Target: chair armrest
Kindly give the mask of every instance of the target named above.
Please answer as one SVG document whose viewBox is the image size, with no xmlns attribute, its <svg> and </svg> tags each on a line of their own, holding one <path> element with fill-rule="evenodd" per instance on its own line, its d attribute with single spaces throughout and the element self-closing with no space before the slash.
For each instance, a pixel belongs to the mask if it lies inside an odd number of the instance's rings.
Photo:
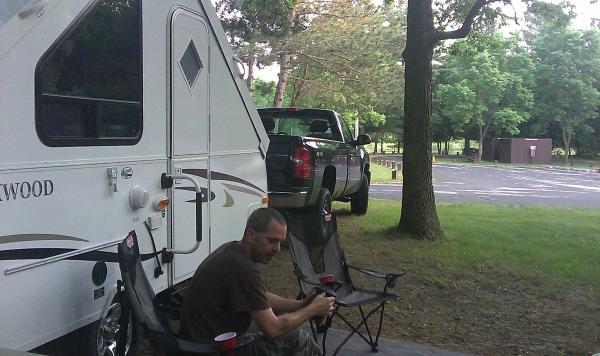
<svg viewBox="0 0 600 356">
<path fill-rule="evenodd" d="M 388 287 L 393 288 L 395 285 L 395 280 L 400 277 L 406 274 L 406 272 L 394 273 L 390 273 L 377 271 L 370 269 L 358 267 L 350 265 L 346 265 L 351 269 L 364 274 L 372 277 L 385 279 L 386 282 L 385 287 L 386 290 Z"/>
</svg>

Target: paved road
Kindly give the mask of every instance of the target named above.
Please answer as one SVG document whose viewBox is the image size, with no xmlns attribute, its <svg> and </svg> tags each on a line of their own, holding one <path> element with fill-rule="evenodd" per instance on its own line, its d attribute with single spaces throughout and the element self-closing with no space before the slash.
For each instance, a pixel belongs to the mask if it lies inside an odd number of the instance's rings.
<svg viewBox="0 0 600 356">
<path fill-rule="evenodd" d="M 600 173 L 592 173 L 550 168 L 524 168 L 505 166 L 486 166 L 454 164 L 435 164 L 433 168 L 434 188 L 436 195 L 436 201 L 460 201 L 495 204 L 530 204 L 581 207 L 600 207 Z M 369 195 L 374 198 L 401 200 L 401 184 L 372 184 Z"/>
</svg>

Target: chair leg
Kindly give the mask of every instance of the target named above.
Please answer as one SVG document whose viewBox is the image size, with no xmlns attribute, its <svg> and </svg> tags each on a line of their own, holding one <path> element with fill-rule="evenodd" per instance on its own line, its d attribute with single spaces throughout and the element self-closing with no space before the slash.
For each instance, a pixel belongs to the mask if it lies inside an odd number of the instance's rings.
<svg viewBox="0 0 600 356">
<path fill-rule="evenodd" d="M 334 351 L 333 356 L 337 355 L 337 354 L 341 349 L 349 340 L 353 335 L 357 333 L 358 332 L 354 330 L 348 334 L 337 347 Z M 344 318 L 340 315 L 340 318 L 346 322 L 352 328 L 351 324 Z M 358 333 L 361 337 L 360 333 Z M 362 338 L 366 340 L 364 337 Z"/>
<path fill-rule="evenodd" d="M 356 334 L 362 338 L 369 346 L 371 346 L 373 352 L 378 352 L 378 340 L 381 330 L 383 314 L 382 310 L 385 302 L 382 302 L 376 307 L 369 311 L 366 316 L 364 314 L 361 308 L 359 308 L 361 311 L 362 321 L 355 326 L 351 324 L 348 320 L 338 313 L 339 318 L 352 330 L 340 344 L 336 349 L 333 354 L 335 356 L 354 334 Z M 376 337 L 374 342 L 373 340 L 367 325 L 366 326 L 366 321 L 377 311 L 381 312 L 380 316 L 379 329 Z M 364 325 L 368 332 L 369 340 L 361 333 L 359 329 Z"/>
<path fill-rule="evenodd" d="M 376 342 L 374 347 L 373 345 L 373 340 L 368 324 L 367 320 L 365 317 L 363 309 L 361 305 L 359 305 L 359 310 L 361 314 L 362 319 L 365 326 L 365 328 L 369 337 L 370 342 L 369 343 L 372 348 L 372 351 L 376 351 L 377 346 Z"/>
<path fill-rule="evenodd" d="M 339 350 L 352 336 L 352 335 L 356 334 L 362 338 L 366 343 L 370 345 L 370 341 L 361 333 L 359 329 L 363 324 L 365 322 L 361 321 L 355 328 L 355 326 L 351 324 L 348 320 L 341 315 L 339 315 L 340 319 L 352 330 L 349 334 L 340 345 Z"/>
<path fill-rule="evenodd" d="M 129 286 L 124 286 L 124 283 L 119 280 L 117 283 L 117 297 L 120 304 L 121 310 L 121 314 L 119 320 L 119 332 L 117 336 L 116 355 L 121 356 L 125 355 L 129 322 L 129 302 L 128 302 L 125 290 L 122 288 L 126 288 Z"/>
<path fill-rule="evenodd" d="M 385 301 L 381 303 L 381 307 L 380 314 L 378 329 L 377 334 L 375 340 L 375 344 L 377 348 L 378 345 L 378 341 L 382 328 L 384 313 L 385 305 Z"/>
</svg>

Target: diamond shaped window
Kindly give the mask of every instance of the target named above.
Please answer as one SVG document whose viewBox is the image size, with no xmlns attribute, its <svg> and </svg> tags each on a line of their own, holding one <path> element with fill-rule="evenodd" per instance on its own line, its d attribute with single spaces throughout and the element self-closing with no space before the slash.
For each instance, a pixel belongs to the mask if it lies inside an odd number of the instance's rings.
<svg viewBox="0 0 600 356">
<path fill-rule="evenodd" d="M 179 62 L 187 81 L 190 88 L 192 88 L 203 66 L 193 41 L 190 42 L 187 48 Z"/>
</svg>

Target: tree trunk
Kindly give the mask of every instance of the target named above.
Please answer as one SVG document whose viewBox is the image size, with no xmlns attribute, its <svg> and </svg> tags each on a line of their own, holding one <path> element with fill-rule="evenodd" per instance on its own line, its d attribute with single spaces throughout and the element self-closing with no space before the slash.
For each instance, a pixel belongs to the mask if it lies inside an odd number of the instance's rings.
<svg viewBox="0 0 600 356">
<path fill-rule="evenodd" d="M 246 82 L 250 94 L 252 94 L 253 90 L 254 80 L 254 67 L 256 60 L 254 56 L 250 56 L 247 63 L 248 69 L 247 77 Z"/>
<path fill-rule="evenodd" d="M 466 156 L 468 156 L 470 152 L 469 152 L 471 148 L 470 145 L 470 139 L 466 138 L 464 140 L 464 145 L 463 154 Z"/>
<path fill-rule="evenodd" d="M 485 136 L 486 138 L 487 132 L 488 130 L 491 125 L 491 122 L 489 122 L 484 125 L 480 125 L 479 146 L 478 153 L 477 158 L 478 156 L 478 162 L 482 162 L 483 144 Z"/>
<path fill-rule="evenodd" d="M 432 153 L 431 104 L 432 94 L 431 90 L 432 70 L 431 64 L 434 46 L 433 33 L 432 0 L 408 0 L 408 12 L 407 43 L 403 55 L 405 66 L 404 137 L 403 168 L 402 208 L 399 224 L 400 229 L 415 236 L 420 239 L 435 240 L 442 237 L 442 232 L 436 210 L 434 193 L 432 183 Z"/>
<path fill-rule="evenodd" d="M 482 142 L 483 136 L 483 125 L 479 125 L 479 141 L 478 150 L 476 158 L 476 162 L 480 162 L 481 160 L 482 154 L 483 140 Z"/>
<path fill-rule="evenodd" d="M 380 149 L 382 154 L 384 154 L 384 133 L 383 126 L 380 130 Z"/>
<path fill-rule="evenodd" d="M 444 143 L 444 155 L 449 155 L 449 143 L 450 142 L 446 141 Z"/>
<path fill-rule="evenodd" d="M 281 107 L 282 105 L 285 94 L 285 88 L 287 83 L 288 77 L 288 73 L 290 57 L 289 52 L 285 49 L 280 52 L 279 58 L 280 70 L 278 76 L 278 81 L 277 85 L 274 99 L 273 104 L 274 107 Z"/>
<path fill-rule="evenodd" d="M 290 55 L 285 43 L 283 43 L 281 47 L 281 51 L 279 53 L 279 60 L 280 70 L 278 76 L 278 81 L 277 85 L 274 99 L 273 104 L 274 107 L 281 107 L 285 96 L 285 91 L 288 78 L 289 71 Z M 285 38 L 289 38 L 295 25 L 296 19 L 296 9 L 292 7 L 290 10 L 290 22 L 288 25 Z"/>
<path fill-rule="evenodd" d="M 565 163 L 568 167 L 570 163 L 570 150 L 571 132 L 567 133 L 565 127 L 561 127 L 563 142 L 563 143 L 565 150 Z"/>
<path fill-rule="evenodd" d="M 297 103 L 303 88 L 307 75 L 308 63 L 306 62 L 305 61 L 304 65 L 301 78 L 297 80 L 294 81 L 294 86 L 291 100 L 290 105 L 292 107 L 297 107 Z"/>
<path fill-rule="evenodd" d="M 376 154 L 378 153 L 378 143 L 376 139 L 374 142 L 374 149 L 373 153 Z"/>
</svg>

